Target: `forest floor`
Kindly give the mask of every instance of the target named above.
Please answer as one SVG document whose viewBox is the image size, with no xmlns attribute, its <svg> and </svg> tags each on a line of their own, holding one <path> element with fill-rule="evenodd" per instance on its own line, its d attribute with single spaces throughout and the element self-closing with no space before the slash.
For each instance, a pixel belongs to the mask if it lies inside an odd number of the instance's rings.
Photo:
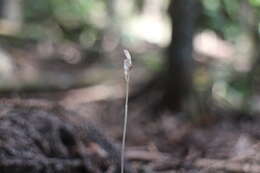
<svg viewBox="0 0 260 173">
<path fill-rule="evenodd" d="M 162 112 L 155 116 L 144 110 L 139 109 L 148 105 L 143 104 L 130 104 L 129 111 L 129 116 L 127 138 L 127 157 L 138 172 L 150 173 L 151 172 L 159 173 L 174 172 L 184 173 L 219 172 L 237 172 L 260 173 L 260 129 L 259 125 L 260 121 L 260 117 L 252 117 L 249 115 L 216 115 L 220 117 L 215 119 L 208 123 L 193 123 L 183 119 L 178 115 L 168 112 Z M 123 100 L 113 102 L 109 101 L 104 101 L 90 105 L 89 107 L 93 106 L 98 112 L 94 118 L 94 122 L 99 126 L 103 128 L 107 136 L 111 136 L 119 146 L 120 144 L 122 135 L 123 109 Z M 84 110 L 90 109 L 84 106 Z"/>
<path fill-rule="evenodd" d="M 256 116 L 244 115 L 235 116 L 226 114 L 222 115 L 216 115 L 212 122 L 204 124 L 193 123 L 182 119 L 180 115 L 176 115 L 170 112 L 164 111 L 155 116 L 149 114 L 149 102 L 133 103 L 130 99 L 129 112 L 129 117 L 127 135 L 127 147 L 126 156 L 135 170 L 141 173 L 178 173 L 197 173 L 223 172 L 227 173 L 232 172 L 260 173 L 260 125 L 260 117 Z M 119 147 L 121 142 L 123 122 L 124 106 L 124 99 L 122 98 L 99 100 L 92 101 L 88 100 L 89 91 L 85 89 L 75 89 L 75 90 L 56 93 L 35 94 L 27 95 L 26 99 L 30 98 L 32 102 L 37 101 L 31 98 L 41 98 L 40 102 L 47 103 L 54 101 L 65 107 L 67 109 L 75 111 L 93 123 L 105 133 L 105 135 Z"/>
</svg>

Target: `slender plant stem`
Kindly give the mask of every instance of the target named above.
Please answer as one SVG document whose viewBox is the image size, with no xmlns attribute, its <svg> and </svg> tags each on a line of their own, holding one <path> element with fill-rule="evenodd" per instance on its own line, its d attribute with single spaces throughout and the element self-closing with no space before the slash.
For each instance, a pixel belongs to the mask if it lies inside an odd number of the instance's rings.
<svg viewBox="0 0 260 173">
<path fill-rule="evenodd" d="M 121 152 L 121 173 L 124 173 L 124 169 L 125 165 L 124 166 L 125 161 L 124 163 L 125 155 L 125 150 L 126 136 L 127 128 L 128 112 L 128 103 L 129 87 L 129 80 L 130 76 L 129 75 L 131 74 L 127 74 L 126 77 L 126 91 L 125 106 L 124 124 L 123 131 L 122 145 Z"/>
</svg>

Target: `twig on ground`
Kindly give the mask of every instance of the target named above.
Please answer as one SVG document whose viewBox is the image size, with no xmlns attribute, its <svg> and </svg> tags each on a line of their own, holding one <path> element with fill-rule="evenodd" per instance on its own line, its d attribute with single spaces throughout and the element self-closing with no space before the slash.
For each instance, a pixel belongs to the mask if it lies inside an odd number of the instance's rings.
<svg viewBox="0 0 260 173">
<path fill-rule="evenodd" d="M 129 150 L 131 151 L 127 151 L 126 154 L 127 159 L 131 160 L 148 161 L 161 161 L 171 158 L 168 155 L 157 152 L 144 151 L 138 150 Z"/>
<path fill-rule="evenodd" d="M 232 172 L 236 172 L 253 173 L 259 173 L 260 171 L 260 165 L 258 164 L 242 163 L 237 161 L 227 160 L 206 159 L 205 159 L 198 159 L 194 164 L 195 167 L 203 168 L 211 170 L 223 170 Z"/>
</svg>

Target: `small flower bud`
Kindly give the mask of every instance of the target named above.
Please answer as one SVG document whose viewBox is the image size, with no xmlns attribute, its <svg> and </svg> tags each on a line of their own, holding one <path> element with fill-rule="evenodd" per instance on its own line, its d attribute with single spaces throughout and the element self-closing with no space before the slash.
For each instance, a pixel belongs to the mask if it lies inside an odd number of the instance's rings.
<svg viewBox="0 0 260 173">
<path fill-rule="evenodd" d="M 132 68 L 133 65 L 132 64 L 131 56 L 128 50 L 124 49 L 124 54 L 126 58 L 125 60 L 124 58 L 124 70 L 125 78 L 127 81 L 129 77 L 129 73 Z"/>
</svg>

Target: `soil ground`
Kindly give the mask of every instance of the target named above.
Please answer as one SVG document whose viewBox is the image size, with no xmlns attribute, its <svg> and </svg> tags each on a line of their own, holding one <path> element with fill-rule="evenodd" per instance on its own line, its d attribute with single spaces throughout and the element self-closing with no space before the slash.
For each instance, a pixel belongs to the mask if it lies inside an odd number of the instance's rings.
<svg viewBox="0 0 260 173">
<path fill-rule="evenodd" d="M 149 104 L 148 102 L 136 103 L 130 102 L 129 109 L 129 121 L 127 135 L 127 151 L 126 156 L 129 161 L 136 172 L 145 173 L 166 173 L 170 172 L 187 173 L 197 173 L 223 172 L 227 173 L 232 172 L 237 172 L 260 173 L 260 125 L 260 116 L 244 115 L 235 115 L 227 113 L 216 113 L 214 120 L 209 123 L 202 124 L 194 123 L 182 119 L 180 114 L 179 116 L 169 112 L 162 112 L 155 116 L 145 109 Z M 121 139 L 122 135 L 124 99 L 123 98 L 89 101 L 85 102 L 88 97 L 84 94 L 85 90 L 77 89 L 72 92 L 65 91 L 58 93 L 48 95 L 48 93 L 42 94 L 31 94 L 34 96 L 27 95 L 24 103 L 27 104 L 47 105 L 56 102 L 67 109 L 74 111 L 83 116 L 94 124 L 98 128 L 118 147 L 120 147 Z M 87 98 L 79 98 L 79 95 L 86 97 Z"/>
</svg>

